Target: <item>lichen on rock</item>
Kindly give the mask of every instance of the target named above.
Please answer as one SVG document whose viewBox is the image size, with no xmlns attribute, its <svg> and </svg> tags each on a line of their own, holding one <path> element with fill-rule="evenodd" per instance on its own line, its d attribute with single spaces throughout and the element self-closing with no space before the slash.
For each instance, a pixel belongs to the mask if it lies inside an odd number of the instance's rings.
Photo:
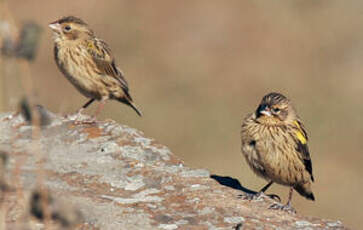
<svg viewBox="0 0 363 230">
<path fill-rule="evenodd" d="M 244 229 L 345 229 L 341 222 L 290 214 L 279 211 L 270 210 L 266 208 L 274 201 L 266 197 L 261 201 L 247 201 L 237 198 L 242 192 L 219 184 L 211 178 L 208 170 L 189 168 L 165 146 L 146 136 L 140 131 L 113 121 L 104 121 L 91 124 L 76 124 L 70 119 L 48 112 L 52 122 L 39 130 L 39 139 L 35 139 L 32 133 L 36 128 L 31 126 L 18 114 L 1 114 L 0 119 L 0 150 L 9 152 L 9 172 L 19 166 L 20 170 L 21 186 L 26 194 L 37 186 L 39 167 L 43 168 L 44 184 L 54 196 L 67 200 L 81 211 L 84 221 L 76 228 L 83 229 L 231 229 L 235 228 Z M 26 211 L 21 208 L 13 208 L 14 212 L 7 212 L 6 221 L 9 226 L 14 225 Z M 17 192 L 13 191 L 6 196 L 6 204 L 12 207 L 18 207 L 22 205 L 17 197 Z"/>
</svg>

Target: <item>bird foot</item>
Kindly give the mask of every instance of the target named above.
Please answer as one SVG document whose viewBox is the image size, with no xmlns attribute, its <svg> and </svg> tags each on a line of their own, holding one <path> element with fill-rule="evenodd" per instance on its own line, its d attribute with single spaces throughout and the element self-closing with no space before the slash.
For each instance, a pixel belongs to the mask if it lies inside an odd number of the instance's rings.
<svg viewBox="0 0 363 230">
<path fill-rule="evenodd" d="M 266 196 L 270 197 L 269 198 L 278 202 L 281 202 L 281 199 L 278 195 L 274 194 L 267 194 Z"/>
<path fill-rule="evenodd" d="M 247 193 L 238 195 L 238 198 L 240 198 L 244 200 L 259 200 L 265 196 L 266 196 L 276 201 L 280 202 L 281 200 L 279 196 L 275 194 L 265 194 L 262 192 L 259 192 L 255 193 Z"/>
<path fill-rule="evenodd" d="M 97 120 L 95 116 L 90 117 L 86 116 L 83 116 L 81 112 L 78 111 L 78 112 L 72 114 L 68 114 L 64 116 L 65 119 L 72 120 L 76 125 L 83 124 L 93 124 L 97 123 Z"/>
<path fill-rule="evenodd" d="M 276 203 L 272 204 L 269 208 L 269 209 L 278 210 L 284 211 L 291 214 L 296 214 L 296 210 L 289 204 L 284 205 L 280 203 Z"/>
<path fill-rule="evenodd" d="M 264 196 L 266 195 L 262 192 L 258 192 L 256 193 L 248 193 L 240 194 L 239 193 L 238 198 L 245 200 L 251 201 L 252 200 L 259 200 Z"/>
<path fill-rule="evenodd" d="M 74 120 L 74 124 L 78 125 L 81 124 L 96 124 L 98 122 L 96 118 L 97 117 L 91 117 L 90 119 L 86 119 L 80 120 L 78 119 Z"/>
<path fill-rule="evenodd" d="M 71 114 L 65 114 L 64 117 L 65 119 L 72 120 L 78 120 L 80 118 L 81 114 L 77 113 L 73 113 Z"/>
</svg>

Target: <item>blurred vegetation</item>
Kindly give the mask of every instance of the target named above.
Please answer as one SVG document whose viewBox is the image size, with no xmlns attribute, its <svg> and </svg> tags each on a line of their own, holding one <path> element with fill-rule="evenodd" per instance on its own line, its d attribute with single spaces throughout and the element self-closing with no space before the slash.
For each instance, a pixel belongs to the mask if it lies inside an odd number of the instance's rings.
<svg viewBox="0 0 363 230">
<path fill-rule="evenodd" d="M 94 0 L 58 1 L 37 0 L 33 1 L 8 1 L 10 9 L 18 24 L 30 19 L 43 26 L 39 55 L 30 66 L 32 82 L 39 103 L 55 112 L 66 113 L 74 112 L 86 101 L 61 74 L 54 63 L 51 34 L 46 24 L 64 15 L 76 15 L 87 21 L 98 35 L 108 42 L 115 55 L 118 64 L 125 73 L 135 101 L 144 112 L 144 117 L 140 119 L 128 107 L 116 102 L 109 102 L 102 114 L 103 119 L 110 118 L 139 129 L 166 145 L 190 166 L 207 168 L 214 174 L 237 177 L 246 188 L 259 189 L 265 182 L 255 176 L 247 166 L 240 152 L 239 134 L 241 119 L 256 108 L 262 96 L 271 91 L 277 91 L 285 94 L 293 100 L 310 134 L 310 145 L 316 182 L 313 187 L 317 202 L 310 202 L 295 194 L 292 202 L 299 213 L 326 218 L 340 219 L 348 226 L 359 229 L 363 201 L 360 192 L 363 188 L 362 169 L 363 106 L 361 100 L 363 93 L 362 67 L 363 55 L 363 2 L 356 0 L 347 1 L 331 0 L 224 1 L 153 1 L 111 0 L 106 3 Z M 2 62 L 0 57 L 1 82 L 5 82 L 1 94 L 5 93 L 6 110 L 14 110 L 19 100 L 19 72 L 15 69 L 13 61 Z M 271 191 L 286 199 L 288 188 L 274 185 Z M 96 106 L 92 105 L 86 112 L 91 114 Z"/>
</svg>

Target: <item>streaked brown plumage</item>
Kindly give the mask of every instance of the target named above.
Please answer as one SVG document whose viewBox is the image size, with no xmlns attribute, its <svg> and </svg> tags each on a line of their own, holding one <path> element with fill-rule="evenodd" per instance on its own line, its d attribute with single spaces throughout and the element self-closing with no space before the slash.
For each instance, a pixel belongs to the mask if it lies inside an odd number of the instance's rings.
<svg viewBox="0 0 363 230">
<path fill-rule="evenodd" d="M 105 101 L 109 99 L 114 99 L 130 106 L 141 116 L 141 112 L 137 108 L 132 99 L 129 93 L 129 88 L 123 74 L 116 65 L 110 49 L 104 41 L 96 37 L 93 32 L 83 20 L 73 16 L 70 16 L 59 19 L 48 26 L 53 30 L 54 38 L 54 54 L 57 65 L 61 71 L 66 77 L 82 94 L 90 99 L 79 111 L 79 113 L 88 106 L 95 100 L 101 101 L 100 105 L 95 115 L 99 113 L 103 106 Z"/>
<path fill-rule="evenodd" d="M 261 193 L 266 191 L 269 186 L 274 182 L 291 188 L 287 205 L 281 208 L 291 207 L 290 205 L 293 188 L 301 195 L 311 200 L 315 200 L 314 196 L 311 189 L 311 184 L 314 180 L 312 172 L 312 166 L 307 142 L 308 138 L 305 129 L 292 104 L 286 97 L 278 93 L 271 93 L 264 96 L 255 113 L 248 115 L 243 121 L 241 131 L 241 137 L 242 143 L 241 150 L 252 170 L 259 176 L 270 182 L 265 187 L 260 190 Z"/>
</svg>

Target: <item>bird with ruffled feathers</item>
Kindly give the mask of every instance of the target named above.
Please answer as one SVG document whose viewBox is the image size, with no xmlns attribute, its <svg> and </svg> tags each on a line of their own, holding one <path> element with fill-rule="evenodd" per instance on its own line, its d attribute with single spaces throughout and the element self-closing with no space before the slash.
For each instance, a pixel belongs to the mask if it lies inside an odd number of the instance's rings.
<svg viewBox="0 0 363 230">
<path fill-rule="evenodd" d="M 310 155 L 307 143 L 308 139 L 307 133 L 303 124 L 290 100 L 280 93 L 269 93 L 263 97 L 256 111 L 245 118 L 242 123 L 241 130 L 241 150 L 248 164 L 257 175 L 267 180 L 268 184 L 260 190 L 257 196 L 263 193 L 274 183 L 284 185 L 290 187 L 289 197 L 286 205 L 274 204 L 271 208 L 287 210 L 293 210 L 291 203 L 293 190 L 295 190 L 301 195 L 310 200 L 316 200 L 310 186 L 314 180 Z"/>
</svg>

